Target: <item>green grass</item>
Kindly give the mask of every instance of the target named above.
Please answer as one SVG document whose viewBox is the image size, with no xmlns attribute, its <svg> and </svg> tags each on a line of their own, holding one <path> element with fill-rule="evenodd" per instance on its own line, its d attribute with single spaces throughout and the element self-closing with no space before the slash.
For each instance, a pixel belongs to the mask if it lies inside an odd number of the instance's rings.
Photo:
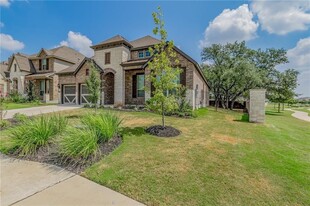
<svg viewBox="0 0 310 206">
<path fill-rule="evenodd" d="M 167 118 L 167 124 L 182 130 L 182 136 L 175 138 L 158 138 L 145 134 L 142 127 L 155 124 L 160 122 L 160 116 L 147 113 L 123 113 L 125 119 L 124 142 L 118 149 L 98 163 L 87 169 L 83 175 L 92 180 L 113 189 L 148 205 L 310 205 L 310 198 L 310 146 L 309 142 L 310 134 L 309 123 L 293 118 L 288 111 L 279 114 L 269 109 L 266 124 L 254 124 L 246 122 L 247 117 L 240 113 L 225 111 L 216 112 L 212 109 L 197 111 L 199 118 L 189 119 Z"/>
<path fill-rule="evenodd" d="M 122 125 L 123 143 L 112 153 L 87 169 L 82 175 L 91 180 L 115 190 L 148 205 L 278 205 L 310 205 L 310 140 L 310 124 L 292 117 L 290 110 L 278 114 L 271 106 L 267 108 L 266 123 L 262 124 L 247 123 L 248 116 L 241 113 L 221 110 L 217 112 L 211 108 L 195 111 L 198 117 L 193 119 L 186 119 L 167 117 L 167 124 L 175 127 L 182 131 L 181 136 L 174 138 L 158 138 L 144 133 L 144 127 L 161 123 L 161 116 L 145 112 L 114 112 L 123 119 Z M 67 115 L 71 126 L 80 124 L 80 116 L 89 112 L 89 109 L 80 109 L 61 114 Z M 8 141 L 8 130 L 4 130 L 0 137 L 1 141 L 0 148 Z"/>
<path fill-rule="evenodd" d="M 34 107 L 43 106 L 56 105 L 52 103 L 39 103 L 41 104 L 35 103 L 18 103 L 8 102 L 10 103 L 5 103 L 6 107 L 7 105 L 7 110 L 18 109 L 27 108 Z"/>
</svg>

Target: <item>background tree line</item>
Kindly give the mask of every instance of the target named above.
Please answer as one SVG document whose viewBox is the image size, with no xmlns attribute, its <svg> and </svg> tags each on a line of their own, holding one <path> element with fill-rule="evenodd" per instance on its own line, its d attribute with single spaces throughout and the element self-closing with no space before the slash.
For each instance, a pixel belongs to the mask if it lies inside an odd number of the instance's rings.
<svg viewBox="0 0 310 206">
<path fill-rule="evenodd" d="M 226 45 L 214 44 L 209 47 L 204 48 L 201 54 L 203 61 L 208 63 L 203 64 L 202 67 L 211 88 L 211 92 L 215 101 L 215 105 L 216 109 L 220 106 L 227 109 L 233 109 L 235 101 L 241 98 L 247 97 L 250 89 L 257 88 L 265 88 L 267 91 L 267 98 L 271 101 L 278 103 L 278 109 L 280 112 L 280 103 L 288 102 L 296 96 L 294 91 L 297 86 L 297 80 L 298 72 L 293 69 L 288 69 L 283 72 L 278 71 L 276 68 L 277 65 L 288 63 L 288 59 L 286 55 L 286 50 L 282 49 L 272 49 L 260 50 L 262 49 L 255 50 L 247 47 L 244 41 L 243 42 L 227 43 Z"/>
</svg>

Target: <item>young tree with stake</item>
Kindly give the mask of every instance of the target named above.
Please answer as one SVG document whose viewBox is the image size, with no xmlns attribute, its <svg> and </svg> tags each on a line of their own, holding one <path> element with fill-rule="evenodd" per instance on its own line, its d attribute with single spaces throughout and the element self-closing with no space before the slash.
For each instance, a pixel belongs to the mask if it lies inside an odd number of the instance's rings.
<svg viewBox="0 0 310 206">
<path fill-rule="evenodd" d="M 164 27 L 163 15 L 161 11 L 160 7 L 158 7 L 158 11 L 152 14 L 154 20 L 155 26 L 153 30 L 154 35 L 160 35 L 161 39 L 160 43 L 154 46 L 154 48 L 149 48 L 150 52 L 153 56 L 151 61 L 149 61 L 148 66 L 150 73 L 146 78 L 153 86 L 155 90 L 154 90 L 150 99 L 148 103 L 148 107 L 152 110 L 161 113 L 162 117 L 162 126 L 165 127 L 165 114 L 175 109 L 177 105 L 175 97 L 172 91 L 175 91 L 179 86 L 177 82 L 178 77 L 180 73 L 180 69 L 173 67 L 179 63 L 176 57 L 173 41 L 167 41 L 167 32 Z"/>
</svg>

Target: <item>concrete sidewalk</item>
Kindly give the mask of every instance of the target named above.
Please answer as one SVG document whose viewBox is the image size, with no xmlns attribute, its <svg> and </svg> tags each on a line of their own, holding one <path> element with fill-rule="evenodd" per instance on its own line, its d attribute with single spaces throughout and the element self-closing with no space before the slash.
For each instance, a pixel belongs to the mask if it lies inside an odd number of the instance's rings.
<svg viewBox="0 0 310 206">
<path fill-rule="evenodd" d="M 8 119 L 13 118 L 14 114 L 19 113 L 24 114 L 28 116 L 40 115 L 41 114 L 49 113 L 62 111 L 76 109 L 81 108 L 81 106 L 79 105 L 53 105 L 49 106 L 44 106 L 27 108 L 8 110 L 4 118 L 4 119 Z"/>
<path fill-rule="evenodd" d="M 294 117 L 301 120 L 305 121 L 310 122 L 310 116 L 309 118 L 308 113 L 300 111 L 298 111 L 291 109 L 285 109 L 287 110 L 295 112 L 291 115 Z"/>
<path fill-rule="evenodd" d="M 1 171 L 1 202 L 0 206 L 12 205 L 33 206 L 37 205 L 70 206 L 86 205 L 123 206 L 142 206 L 142 204 L 110 189 L 95 183 L 82 177 L 55 166 L 30 161 L 18 160 L 2 155 L 0 155 Z"/>
</svg>

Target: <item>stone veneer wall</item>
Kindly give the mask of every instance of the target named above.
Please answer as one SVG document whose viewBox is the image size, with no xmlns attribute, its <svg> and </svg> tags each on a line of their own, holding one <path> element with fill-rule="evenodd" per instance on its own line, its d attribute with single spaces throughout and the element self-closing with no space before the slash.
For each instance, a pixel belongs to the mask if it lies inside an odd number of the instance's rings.
<svg viewBox="0 0 310 206">
<path fill-rule="evenodd" d="M 114 105 L 116 105 L 121 106 L 125 104 L 125 73 L 122 66 L 120 64 L 123 62 L 128 61 L 130 57 L 130 53 L 129 49 L 125 46 L 121 45 L 116 47 L 111 48 L 99 49 L 95 50 L 95 52 L 94 59 L 99 66 L 104 70 L 107 69 L 111 69 L 115 70 L 115 74 L 114 75 L 115 79 L 114 84 Z M 109 64 L 105 64 L 105 53 L 108 53 L 106 52 L 110 52 L 111 57 L 110 55 L 111 63 Z"/>
<path fill-rule="evenodd" d="M 264 89 L 251 89 L 250 92 L 250 96 L 249 115 L 249 121 L 252 122 L 259 123 L 263 123 L 265 120 L 265 96 L 266 90 Z"/>
<path fill-rule="evenodd" d="M 125 73 L 125 104 L 142 105 L 146 104 L 145 103 L 145 97 L 139 97 L 133 98 L 132 95 L 132 76 L 140 73 L 144 73 L 144 70 L 142 69 L 138 69 L 134 70 L 126 70 Z"/>
</svg>

